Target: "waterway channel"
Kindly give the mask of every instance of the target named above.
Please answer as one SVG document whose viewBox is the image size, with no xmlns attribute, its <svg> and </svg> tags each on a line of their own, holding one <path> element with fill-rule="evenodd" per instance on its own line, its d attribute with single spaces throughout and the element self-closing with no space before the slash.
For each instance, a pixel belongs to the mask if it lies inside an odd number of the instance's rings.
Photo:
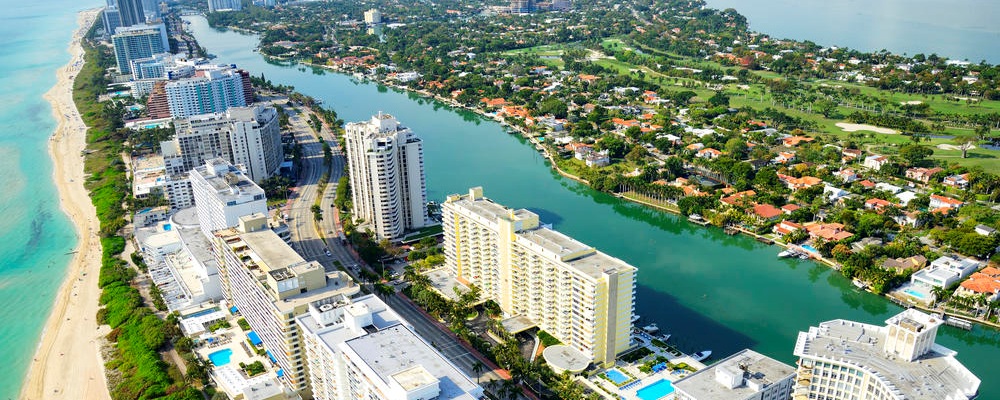
<svg viewBox="0 0 1000 400">
<path fill-rule="evenodd" d="M 507 133 L 500 125 L 465 110 L 454 110 L 433 100 L 370 83 L 358 83 L 352 77 L 309 67 L 268 62 L 251 50 L 258 44 L 255 36 L 211 29 L 202 17 L 189 17 L 191 31 L 207 51 L 218 56 L 217 62 L 233 63 L 277 84 L 291 85 L 301 92 L 324 101 L 324 106 L 334 108 L 345 121 L 361 121 L 380 111 L 392 114 L 423 138 L 428 200 L 442 201 L 447 194 L 463 192 L 472 186 L 483 186 L 487 196 L 506 206 L 531 209 L 556 229 L 638 267 L 637 311 L 645 321 L 654 321 L 673 336 L 670 340 L 687 352 L 710 349 L 720 357 L 748 347 L 790 364 L 796 360 L 792 353 L 797 333 L 823 321 L 841 318 L 879 324 L 901 309 L 878 296 L 859 291 L 839 274 L 816 262 L 776 258 L 779 248 L 765 245 L 745 236 L 727 236 L 720 229 L 699 227 L 677 216 L 653 210 L 599 192 L 554 173 L 540 154 L 524 139 Z M 1000 333 L 977 326 L 971 333 L 944 326 L 937 342 L 958 351 L 958 358 L 983 380 L 983 399 L 1000 395 L 1000 381 L 989 379 L 992 364 L 1000 359 Z"/>
</svg>

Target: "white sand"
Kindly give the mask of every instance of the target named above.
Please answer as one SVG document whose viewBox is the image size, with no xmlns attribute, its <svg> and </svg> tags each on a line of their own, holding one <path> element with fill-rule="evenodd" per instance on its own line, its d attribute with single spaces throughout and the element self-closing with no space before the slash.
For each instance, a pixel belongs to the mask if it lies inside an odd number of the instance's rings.
<svg viewBox="0 0 1000 400">
<path fill-rule="evenodd" d="M 50 151 L 54 164 L 53 177 L 58 189 L 62 208 L 74 223 L 79 239 L 77 251 L 68 268 L 65 279 L 59 291 L 24 383 L 20 397 L 26 399 L 110 399 L 100 352 L 101 339 L 107 332 L 107 327 L 100 329 L 95 320 L 100 292 L 97 286 L 100 266 L 101 250 L 98 236 L 99 226 L 94 208 L 84 186 L 84 166 L 82 152 L 86 147 L 85 136 L 86 127 L 80 118 L 72 98 L 73 81 L 82 64 L 84 54 L 80 41 L 97 17 L 100 9 L 81 11 L 77 21 L 79 28 L 75 33 L 68 50 L 73 57 L 68 64 L 57 71 L 57 83 L 45 96 L 52 106 L 58 125 L 50 140 Z"/>
<path fill-rule="evenodd" d="M 958 146 L 950 144 L 938 144 L 936 147 L 943 150 L 950 150 L 961 151 L 961 148 Z M 968 149 L 967 150 L 975 149 L 977 147 L 974 145 L 969 145 Z"/>
<path fill-rule="evenodd" d="M 871 131 L 876 133 L 887 134 L 895 134 L 899 133 L 895 130 L 866 124 L 857 124 L 851 123 L 842 122 L 834 124 L 845 132 L 866 131 Z"/>
</svg>

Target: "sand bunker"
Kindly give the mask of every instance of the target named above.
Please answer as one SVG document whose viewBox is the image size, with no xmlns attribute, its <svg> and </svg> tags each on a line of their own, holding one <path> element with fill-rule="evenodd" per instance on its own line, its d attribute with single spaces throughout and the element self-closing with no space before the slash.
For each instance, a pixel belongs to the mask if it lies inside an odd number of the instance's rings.
<svg viewBox="0 0 1000 400">
<path fill-rule="evenodd" d="M 879 127 L 871 125 L 865 124 L 856 124 L 852 123 L 840 122 L 835 125 L 840 128 L 845 132 L 868 131 L 884 134 L 897 134 L 898 132 L 892 129 Z"/>
</svg>

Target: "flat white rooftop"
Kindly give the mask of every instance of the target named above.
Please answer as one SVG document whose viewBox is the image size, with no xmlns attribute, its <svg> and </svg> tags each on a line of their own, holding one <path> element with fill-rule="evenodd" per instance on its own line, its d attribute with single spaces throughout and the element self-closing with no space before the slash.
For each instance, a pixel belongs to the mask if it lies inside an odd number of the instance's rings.
<svg viewBox="0 0 1000 400">
<path fill-rule="evenodd" d="M 981 381 L 953 357 L 955 352 L 936 344 L 930 352 L 912 362 L 886 355 L 882 348 L 888 328 L 846 320 L 834 320 L 821 323 L 818 327 L 811 327 L 809 332 L 800 332 L 794 354 L 801 357 L 821 358 L 865 368 L 875 373 L 895 388 L 897 392 L 909 399 L 938 400 L 948 398 L 958 390 L 975 393 Z"/>
<path fill-rule="evenodd" d="M 352 349 L 388 386 L 394 381 L 405 387 L 409 384 L 423 384 L 428 379 L 437 379 L 440 392 L 437 399 L 451 399 L 476 400 L 482 395 L 482 389 L 406 326 L 398 324 L 391 327 L 347 341 L 345 345 Z"/>
</svg>

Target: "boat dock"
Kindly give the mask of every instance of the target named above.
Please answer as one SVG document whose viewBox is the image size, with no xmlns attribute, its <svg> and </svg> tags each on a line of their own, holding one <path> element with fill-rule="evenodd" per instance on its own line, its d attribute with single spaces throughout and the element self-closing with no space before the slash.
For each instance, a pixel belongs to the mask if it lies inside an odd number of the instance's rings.
<svg viewBox="0 0 1000 400">
<path fill-rule="evenodd" d="M 951 316 L 943 316 L 943 320 L 944 324 L 950 326 L 954 327 L 968 331 L 972 331 L 973 324 L 972 322 L 959 318 Z"/>
</svg>

